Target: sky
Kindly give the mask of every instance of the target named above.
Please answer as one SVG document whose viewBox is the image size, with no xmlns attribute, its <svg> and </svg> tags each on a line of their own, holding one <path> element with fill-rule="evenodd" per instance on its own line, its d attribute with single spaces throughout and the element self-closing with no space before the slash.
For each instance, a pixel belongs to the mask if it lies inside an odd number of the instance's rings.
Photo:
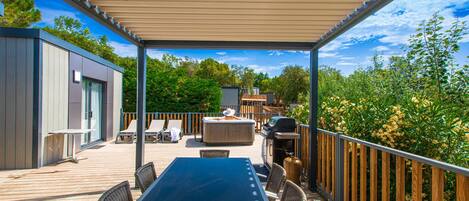
<svg viewBox="0 0 469 201">
<path fill-rule="evenodd" d="M 445 18 L 444 27 L 449 27 L 451 23 L 457 20 L 469 22 L 469 0 L 395 0 L 319 50 L 319 64 L 331 66 L 339 70 L 343 75 L 348 75 L 360 68 L 365 68 L 371 64 L 370 58 L 377 53 L 387 60 L 391 55 L 403 55 L 403 48 L 407 43 L 409 38 L 415 31 L 422 20 L 429 19 L 436 11 Z M 252 68 L 257 72 L 264 72 L 272 76 L 278 76 L 286 65 L 299 65 L 307 68 L 309 64 L 309 52 L 302 51 L 256 50 L 194 50 L 152 49 L 147 51 L 148 55 L 153 58 L 160 58 L 165 54 L 171 54 L 181 58 L 188 57 L 197 60 L 202 60 L 206 58 L 212 58 L 231 65 L 240 65 Z M 79 19 L 96 36 L 105 35 L 109 38 L 111 46 L 115 48 L 115 52 L 121 56 L 136 56 L 136 47 L 126 40 L 61 0 L 36 0 L 36 6 L 41 10 L 42 20 L 34 26 L 52 26 L 55 17 L 63 15 Z M 456 55 L 456 63 L 461 64 L 469 64 L 469 34 L 464 37 L 460 45 L 461 49 Z"/>
</svg>

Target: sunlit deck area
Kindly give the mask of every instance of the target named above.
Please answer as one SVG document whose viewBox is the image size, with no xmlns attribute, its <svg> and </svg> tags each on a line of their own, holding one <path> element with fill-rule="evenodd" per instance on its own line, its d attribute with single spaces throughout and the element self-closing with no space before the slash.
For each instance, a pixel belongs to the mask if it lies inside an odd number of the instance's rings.
<svg viewBox="0 0 469 201">
<path fill-rule="evenodd" d="M 46 166 L 39 169 L 0 171 L 0 200 L 97 200 L 105 190 L 122 181 L 128 180 L 134 188 L 135 156 L 135 144 L 114 144 L 114 142 L 108 142 L 78 153 L 78 157 L 81 159 L 78 164 L 68 162 Z M 249 157 L 254 165 L 262 164 L 261 152 L 262 136 L 257 135 L 254 144 L 250 146 L 229 146 L 219 147 L 213 146 L 207 147 L 202 143 L 194 141 L 193 136 L 184 136 L 182 140 L 177 143 L 171 143 L 145 144 L 145 163 L 151 161 L 155 164 L 157 174 L 160 175 L 167 166 L 177 157 L 199 157 L 199 149 L 230 149 L 230 157 Z M 138 198 L 141 194 L 139 189 L 132 188 L 132 193 L 134 198 Z M 307 191 L 310 200 L 319 199 L 318 195 Z"/>
</svg>

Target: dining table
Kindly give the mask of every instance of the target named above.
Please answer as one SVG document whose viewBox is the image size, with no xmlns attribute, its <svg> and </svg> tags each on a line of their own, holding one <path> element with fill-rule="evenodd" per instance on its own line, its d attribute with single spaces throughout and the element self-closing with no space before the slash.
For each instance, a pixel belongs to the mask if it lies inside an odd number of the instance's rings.
<svg viewBox="0 0 469 201">
<path fill-rule="evenodd" d="M 193 158 L 179 157 L 172 161 L 172 162 L 141 196 L 138 200 L 143 201 L 268 201 L 267 197 L 254 168 L 249 158 Z"/>
</svg>

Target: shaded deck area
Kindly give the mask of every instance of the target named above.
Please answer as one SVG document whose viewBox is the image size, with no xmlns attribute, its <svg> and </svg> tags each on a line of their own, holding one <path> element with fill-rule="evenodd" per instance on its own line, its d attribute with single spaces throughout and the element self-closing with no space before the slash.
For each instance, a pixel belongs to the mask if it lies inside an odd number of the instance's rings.
<svg viewBox="0 0 469 201">
<path fill-rule="evenodd" d="M 135 186 L 133 177 L 135 165 L 135 144 L 115 144 L 112 142 L 108 142 L 78 153 L 78 157 L 82 159 L 78 164 L 68 162 L 46 166 L 40 169 L 0 171 L 0 200 L 97 200 L 102 192 L 121 181 L 128 179 L 132 187 Z M 219 149 L 221 148 L 230 150 L 230 157 L 249 157 L 253 164 L 262 164 L 261 152 L 262 140 L 262 136 L 256 135 L 256 140 L 252 146 L 232 146 L 216 147 L 214 146 L 206 147 L 201 143 L 194 141 L 193 136 L 186 136 L 177 144 L 145 144 L 145 162 L 153 161 L 156 166 L 156 170 L 158 175 L 177 157 L 199 157 L 199 149 Z M 317 194 L 307 191 L 308 196 L 311 200 L 320 199 Z M 139 197 L 141 193 L 138 189 L 133 189 L 132 192 L 135 200 Z"/>
</svg>

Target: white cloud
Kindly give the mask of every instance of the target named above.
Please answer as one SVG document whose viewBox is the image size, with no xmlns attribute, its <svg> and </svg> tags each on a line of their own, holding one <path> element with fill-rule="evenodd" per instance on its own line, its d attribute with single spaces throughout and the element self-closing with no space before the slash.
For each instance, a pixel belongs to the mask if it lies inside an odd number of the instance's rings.
<svg viewBox="0 0 469 201">
<path fill-rule="evenodd" d="M 137 48 L 135 45 L 129 44 L 119 43 L 114 41 L 110 41 L 109 43 L 114 49 L 116 54 L 123 57 L 136 57 L 137 55 Z M 150 51 L 146 52 L 149 53 Z"/>
<path fill-rule="evenodd" d="M 335 58 L 337 56 L 337 52 L 324 52 L 320 51 L 318 56 L 320 57 L 318 58 Z"/>
<path fill-rule="evenodd" d="M 265 73 L 273 74 L 274 75 L 279 72 L 282 68 L 282 66 L 264 66 L 256 64 L 250 64 L 245 66 L 254 69 L 255 72 L 260 73 L 260 72 Z"/>
<path fill-rule="evenodd" d="M 227 52 L 216 52 L 217 55 L 219 55 L 223 56 L 227 54 Z"/>
<path fill-rule="evenodd" d="M 309 55 L 310 52 L 309 51 L 305 51 L 293 50 L 287 50 L 286 52 L 294 54 L 302 54 Z"/>
<path fill-rule="evenodd" d="M 148 56 L 154 59 L 158 59 L 161 60 L 165 54 L 169 54 L 169 52 L 165 51 L 157 50 L 153 49 L 149 49 L 147 52 Z"/>
<path fill-rule="evenodd" d="M 348 62 L 341 61 L 337 63 L 336 64 L 336 65 L 343 66 L 356 66 L 357 64 L 356 63 Z"/>
<path fill-rule="evenodd" d="M 382 52 L 390 50 L 388 47 L 384 46 L 377 46 L 373 48 L 373 50 L 378 52 Z"/>
<path fill-rule="evenodd" d="M 279 56 L 284 54 L 282 51 L 278 50 L 269 50 L 269 55 L 272 56 Z"/>
<path fill-rule="evenodd" d="M 353 60 L 356 58 L 354 57 L 340 57 L 340 60 Z"/>
<path fill-rule="evenodd" d="M 281 62 L 280 65 L 283 66 L 287 66 L 291 64 L 288 62 Z"/>
<path fill-rule="evenodd" d="M 246 57 L 233 57 L 227 56 L 223 56 L 219 58 L 216 60 L 222 63 L 231 62 L 239 62 L 246 61 L 250 58 Z"/>
<path fill-rule="evenodd" d="M 413 34 L 419 25 L 424 19 L 429 19 L 436 11 L 446 19 L 443 24 L 447 28 L 457 19 L 453 14 L 454 7 L 464 7 L 464 1 L 458 0 L 416 0 L 412 1 L 404 0 L 395 0 L 385 7 L 336 39 L 321 49 L 327 52 L 336 51 L 340 49 L 346 49 L 348 46 L 371 39 L 377 39 L 381 42 L 393 46 L 398 46 L 407 44 L 410 35 Z M 469 20 L 469 15 L 459 20 Z M 469 36 L 462 40 L 468 42 L 469 42 Z"/>
</svg>

